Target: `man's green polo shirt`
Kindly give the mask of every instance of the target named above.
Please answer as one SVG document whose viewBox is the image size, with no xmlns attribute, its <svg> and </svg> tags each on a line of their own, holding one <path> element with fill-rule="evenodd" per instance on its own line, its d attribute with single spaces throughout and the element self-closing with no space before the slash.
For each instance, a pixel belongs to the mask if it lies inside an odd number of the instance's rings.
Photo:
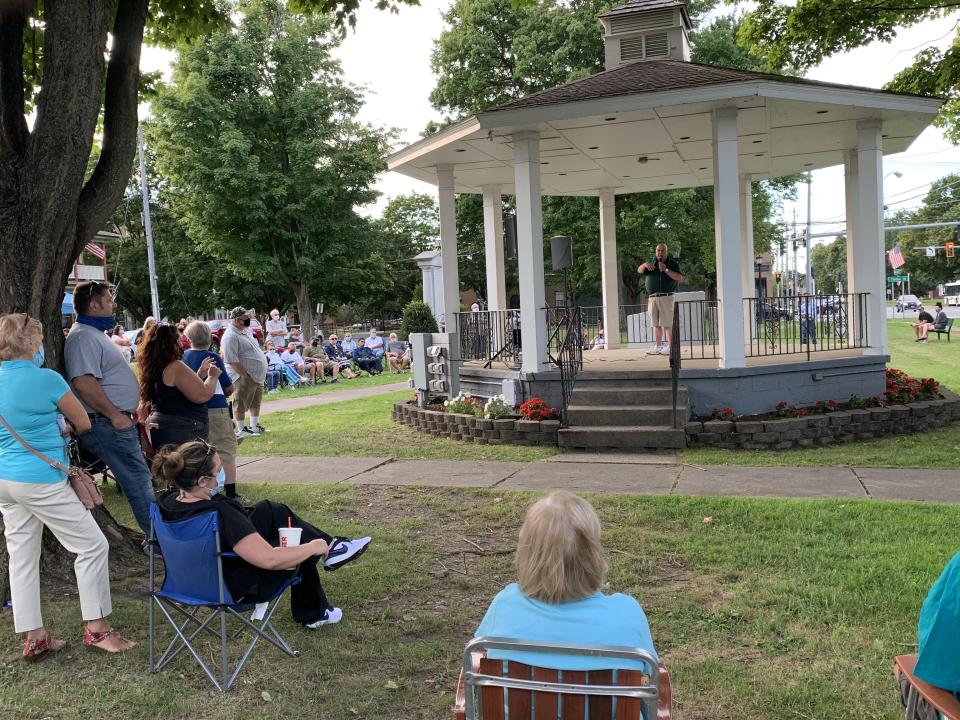
<svg viewBox="0 0 960 720">
<path fill-rule="evenodd" d="M 678 282 L 660 270 L 657 259 L 655 257 L 650 261 L 654 266 L 654 270 L 649 270 L 644 272 L 645 287 L 648 295 L 663 293 L 675 293 L 678 287 Z M 672 257 L 668 255 L 664 262 L 666 269 L 675 273 L 682 274 L 678 262 Z"/>
</svg>

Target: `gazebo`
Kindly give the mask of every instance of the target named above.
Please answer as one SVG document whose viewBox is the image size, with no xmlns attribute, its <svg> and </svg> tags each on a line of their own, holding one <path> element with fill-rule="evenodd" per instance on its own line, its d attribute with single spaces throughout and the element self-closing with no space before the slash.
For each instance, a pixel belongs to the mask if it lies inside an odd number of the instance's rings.
<svg viewBox="0 0 960 720">
<path fill-rule="evenodd" d="M 801 402 L 837 397 L 838 388 L 865 396 L 881 392 L 887 352 L 883 210 L 883 155 L 905 151 L 939 111 L 940 99 L 691 63 L 689 59 L 688 20 L 683 0 L 635 0 L 602 16 L 607 70 L 595 75 L 503 104 L 458 122 L 389 156 L 388 169 L 437 185 L 439 192 L 442 292 L 450 330 L 459 295 L 454 197 L 458 192 L 483 194 L 488 312 L 506 311 L 502 207 L 503 194 L 515 196 L 521 358 L 518 369 L 463 366 L 461 381 L 476 394 L 491 394 L 502 378 L 519 381 L 525 391 L 558 399 L 556 362 L 549 345 L 543 262 L 542 195 L 597 196 L 600 221 L 603 311 L 608 363 L 601 372 L 590 365 L 579 374 L 576 387 L 594 380 L 631 386 L 662 384 L 667 373 L 665 357 L 650 365 L 617 366 L 621 324 L 618 300 L 614 198 L 618 194 L 713 185 L 715 209 L 717 296 L 712 309 L 698 308 L 692 317 L 716 316 L 715 351 L 685 364 L 682 377 L 693 410 L 722 404 L 742 413 L 769 410 L 772 393 L 790 385 Z M 757 324 L 750 182 L 841 164 L 845 169 L 848 293 L 844 344 L 814 358 L 809 347 L 770 354 Z"/>
</svg>

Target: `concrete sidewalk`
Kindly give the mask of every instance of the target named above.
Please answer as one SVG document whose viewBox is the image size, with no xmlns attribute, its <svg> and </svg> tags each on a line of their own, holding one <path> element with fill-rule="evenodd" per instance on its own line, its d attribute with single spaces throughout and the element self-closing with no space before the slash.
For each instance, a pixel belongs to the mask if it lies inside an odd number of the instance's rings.
<svg viewBox="0 0 960 720">
<path fill-rule="evenodd" d="M 268 456 L 238 457 L 240 483 L 307 483 L 330 484 L 342 482 L 361 484 L 471 487 L 541 491 L 564 489 L 581 492 L 799 498 L 834 498 L 904 500 L 953 503 L 960 502 L 960 470 L 822 467 L 818 468 L 714 466 L 680 465 L 675 455 L 569 453 L 532 463 L 489 461 L 431 461 L 370 457 Z"/>
<path fill-rule="evenodd" d="M 400 382 L 377 386 L 352 389 L 346 388 L 313 395 L 268 400 L 265 394 L 261 408 L 261 415 L 277 412 L 285 412 L 313 406 L 352 400 L 400 391 L 409 389 L 408 381 Z"/>
</svg>

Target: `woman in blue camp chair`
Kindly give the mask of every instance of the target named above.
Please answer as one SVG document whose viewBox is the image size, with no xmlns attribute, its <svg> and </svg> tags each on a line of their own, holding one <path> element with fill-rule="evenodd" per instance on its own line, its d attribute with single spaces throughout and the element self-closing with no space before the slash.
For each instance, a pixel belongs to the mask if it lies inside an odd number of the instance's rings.
<svg viewBox="0 0 960 720">
<path fill-rule="evenodd" d="M 916 676 L 934 686 L 950 692 L 960 700 L 960 656 L 957 651 L 960 646 L 960 553 L 956 553 L 948 563 L 930 590 L 921 608 L 918 625 L 918 657 L 914 672 Z"/>
<path fill-rule="evenodd" d="M 600 522 L 592 506 L 581 498 L 565 491 L 557 491 L 535 503 L 528 511 L 520 532 L 516 556 L 518 583 L 509 584 L 493 600 L 474 637 L 502 637 L 541 642 L 555 642 L 588 645 L 617 645 L 643 649 L 656 656 L 646 616 L 638 602 L 630 596 L 618 593 L 606 595 L 600 591 L 608 565 L 601 542 Z M 529 652 L 491 650 L 489 658 L 514 660 L 531 665 L 562 670 L 645 669 L 640 661 Z"/>
<path fill-rule="evenodd" d="M 224 574 L 226 584 L 236 603 L 256 603 L 270 599 L 290 576 L 290 571 L 295 568 L 301 582 L 291 587 L 291 607 L 294 620 L 310 629 L 339 622 L 343 612 L 328 602 L 320 582 L 317 563 L 322 557 L 324 570 L 333 570 L 362 555 L 372 538 L 368 537 L 352 540 L 333 537 L 301 519 L 286 505 L 263 499 L 251 508 L 221 494 L 224 483 L 223 467 L 215 448 L 204 442 L 190 442 L 177 447 L 165 447 L 157 453 L 152 463 L 153 474 L 170 489 L 158 496 L 158 507 L 165 521 L 174 523 L 215 509 L 219 513 L 221 548 L 224 552 L 233 551 L 239 558 L 224 558 Z M 279 527 L 302 527 L 301 544 L 295 547 L 280 547 Z"/>
</svg>

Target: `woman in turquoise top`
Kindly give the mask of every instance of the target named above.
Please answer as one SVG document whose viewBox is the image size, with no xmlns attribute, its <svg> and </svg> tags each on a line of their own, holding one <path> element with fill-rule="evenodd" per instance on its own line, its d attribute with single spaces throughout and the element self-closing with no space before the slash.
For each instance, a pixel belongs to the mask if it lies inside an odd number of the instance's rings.
<svg viewBox="0 0 960 720">
<path fill-rule="evenodd" d="M 534 504 L 528 511 L 520 533 L 516 556 L 518 583 L 511 584 L 495 596 L 474 637 L 503 637 L 532 641 L 595 645 L 627 646 L 644 650 L 657 658 L 645 612 L 634 598 L 620 593 L 605 595 L 600 591 L 607 568 L 599 521 L 592 506 L 581 498 L 565 491 L 557 491 Z M 649 670 L 640 661 L 555 654 L 490 650 L 488 656 L 494 659 L 515 660 L 537 666 L 563 670 L 632 669 Z"/>
<path fill-rule="evenodd" d="M 0 505 L 9 560 L 9 573 L 15 632 L 28 634 L 22 651 L 25 660 L 35 660 L 63 649 L 67 642 L 50 635 L 43 626 L 40 605 L 39 566 L 43 528 L 48 527 L 66 549 L 76 555 L 75 570 L 83 618 L 86 622 L 83 643 L 112 653 L 127 650 L 136 644 L 121 637 L 104 619 L 111 611 L 108 565 L 108 542 L 89 511 L 84 507 L 61 472 L 32 454 L 0 423 Z M 0 316 L 0 416 L 30 447 L 66 466 L 65 442 L 57 418 L 61 413 L 75 432 L 87 432 L 92 425 L 82 406 L 60 374 L 42 367 L 42 324 L 35 319 L 20 313 Z"/>
<path fill-rule="evenodd" d="M 948 563 L 930 590 L 921 608 L 918 626 L 918 658 L 914 672 L 916 676 L 935 686 L 949 691 L 960 697 L 960 553 L 956 553 Z"/>
</svg>

